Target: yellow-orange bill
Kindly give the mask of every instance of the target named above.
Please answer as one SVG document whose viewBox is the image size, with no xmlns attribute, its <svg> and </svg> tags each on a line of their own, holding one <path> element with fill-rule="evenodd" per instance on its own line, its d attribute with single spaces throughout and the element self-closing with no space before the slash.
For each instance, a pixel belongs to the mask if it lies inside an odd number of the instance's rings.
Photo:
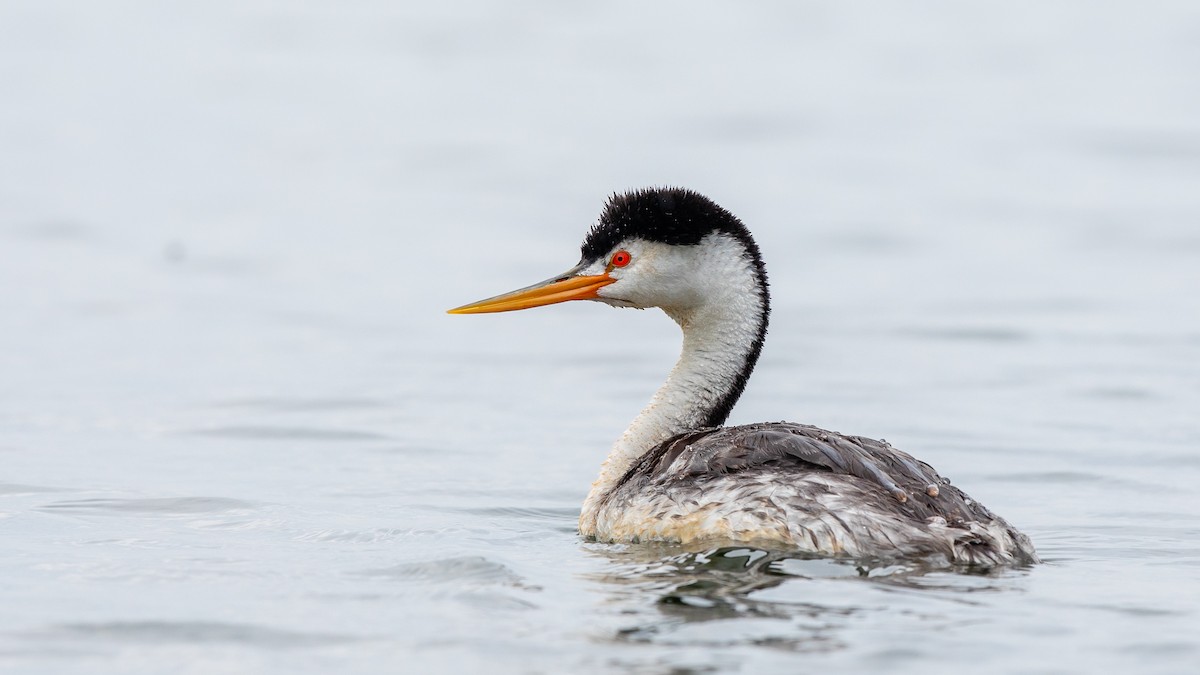
<svg viewBox="0 0 1200 675">
<path fill-rule="evenodd" d="M 617 281 L 606 274 L 589 276 L 573 276 L 568 273 L 528 287 L 448 310 L 449 314 L 470 314 L 512 311 L 573 300 L 593 299 L 597 297 L 597 292 L 600 288 Z"/>
</svg>

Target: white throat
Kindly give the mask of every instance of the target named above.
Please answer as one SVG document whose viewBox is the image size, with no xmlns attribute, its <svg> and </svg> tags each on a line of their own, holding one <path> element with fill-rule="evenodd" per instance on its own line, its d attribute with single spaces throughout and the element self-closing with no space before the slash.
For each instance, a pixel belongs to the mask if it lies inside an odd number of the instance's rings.
<svg viewBox="0 0 1200 675">
<path fill-rule="evenodd" d="M 765 293 L 755 266 L 739 243 L 721 235 L 711 235 L 697 247 L 687 247 L 686 269 L 693 270 L 689 279 L 673 278 L 674 283 L 687 284 L 697 302 L 683 306 L 661 306 L 680 326 L 684 334 L 681 356 L 664 383 L 615 444 L 604 462 L 583 506 L 580 519 L 580 532 L 588 537 L 595 534 L 597 512 L 605 497 L 621 480 L 642 455 L 666 439 L 684 432 L 722 422 L 744 383 L 749 359 L 759 345 L 766 318 Z M 660 262 L 660 267 L 676 267 L 669 262 Z"/>
</svg>

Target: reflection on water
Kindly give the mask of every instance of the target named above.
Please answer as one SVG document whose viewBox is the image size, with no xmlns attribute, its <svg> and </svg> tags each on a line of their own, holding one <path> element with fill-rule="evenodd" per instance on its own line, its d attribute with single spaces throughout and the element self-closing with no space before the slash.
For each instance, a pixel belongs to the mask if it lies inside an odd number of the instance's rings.
<svg viewBox="0 0 1200 675">
<path fill-rule="evenodd" d="M 863 614 L 892 613 L 883 601 L 888 593 L 909 592 L 932 594 L 956 603 L 973 604 L 972 593 L 1016 593 L 1027 570 L 1007 568 L 957 568 L 913 562 L 889 563 L 826 559 L 747 547 L 721 547 L 681 553 L 676 546 L 594 546 L 589 551 L 610 561 L 609 570 L 589 577 L 609 589 L 611 603 L 622 607 L 622 613 L 635 615 L 634 623 L 619 628 L 612 637 L 615 641 L 673 645 L 764 646 L 791 651 L 829 651 L 847 646 L 839 635 Z M 858 596 L 869 600 L 860 604 L 848 599 L 847 584 L 865 585 L 869 592 Z M 709 622 L 722 624 L 720 629 L 697 629 L 694 625 Z"/>
</svg>

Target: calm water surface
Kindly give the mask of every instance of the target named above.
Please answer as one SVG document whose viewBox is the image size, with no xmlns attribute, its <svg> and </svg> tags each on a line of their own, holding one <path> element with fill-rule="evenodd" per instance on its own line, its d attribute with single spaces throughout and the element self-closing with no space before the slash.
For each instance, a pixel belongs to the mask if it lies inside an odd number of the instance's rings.
<svg viewBox="0 0 1200 675">
<path fill-rule="evenodd" d="M 1015 5 L 783 3 L 753 8 L 451 4 L 215 2 L 183 9 L 151 2 L 78 3 L 12 0 L 0 7 L 0 664 L 13 672 L 721 672 L 1190 672 L 1200 660 L 1200 19 L 1195 3 Z M 569 267 L 607 192 L 666 182 L 700 189 L 742 217 L 760 239 L 777 305 L 761 367 L 731 422 L 789 419 L 886 439 L 930 463 L 1034 538 L 1045 564 L 984 574 L 900 565 L 868 567 L 753 550 L 597 545 L 575 535 L 576 511 L 605 452 L 671 366 L 678 331 L 664 316 L 581 303 L 510 315 L 450 318 L 443 309 L 535 281 Z"/>
</svg>

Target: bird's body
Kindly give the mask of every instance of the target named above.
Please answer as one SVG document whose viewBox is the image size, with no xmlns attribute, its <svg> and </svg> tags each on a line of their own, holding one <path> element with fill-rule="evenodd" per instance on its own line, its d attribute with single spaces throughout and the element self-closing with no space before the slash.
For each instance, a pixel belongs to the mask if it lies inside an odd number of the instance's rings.
<svg viewBox="0 0 1200 675">
<path fill-rule="evenodd" d="M 660 307 L 683 328 L 684 342 L 680 360 L 649 404 L 614 445 L 583 505 L 579 526 L 583 536 L 609 542 L 744 542 L 831 556 L 883 558 L 937 556 L 956 563 L 1026 563 L 1038 560 L 1029 539 L 940 477 L 931 467 L 882 442 L 785 422 L 721 428 L 756 364 L 765 337 L 770 309 L 766 275 L 758 247 L 739 220 L 703 196 L 681 189 L 649 189 L 614 197 L 584 241 L 582 262 L 568 272 L 531 287 L 452 310 L 456 313 L 505 311 L 584 298 L 622 307 Z"/>
<path fill-rule="evenodd" d="M 936 474 L 931 467 L 881 441 L 835 433 L 807 425 L 778 422 L 719 428 L 681 434 L 648 451 L 584 516 L 583 531 L 605 541 L 659 541 L 690 542 L 708 540 L 750 544 L 852 558 L 930 556 L 971 564 L 994 564 L 1031 561 L 1033 549 L 1029 539 Z"/>
</svg>

